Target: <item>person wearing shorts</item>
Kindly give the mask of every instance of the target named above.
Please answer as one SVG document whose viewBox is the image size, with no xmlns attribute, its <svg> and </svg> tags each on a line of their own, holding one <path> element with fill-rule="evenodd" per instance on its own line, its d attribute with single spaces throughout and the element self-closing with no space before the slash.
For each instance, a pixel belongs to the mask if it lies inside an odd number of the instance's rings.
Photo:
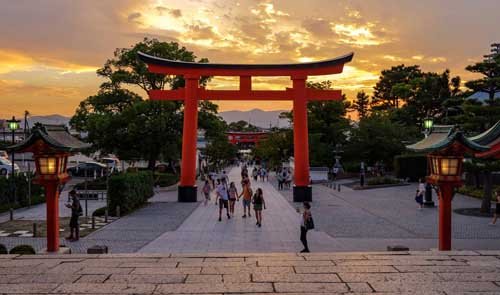
<svg viewBox="0 0 500 295">
<path fill-rule="evenodd" d="M 257 226 L 260 227 L 262 226 L 262 210 L 267 208 L 266 207 L 265 201 L 263 196 L 263 192 L 261 188 L 258 188 L 254 196 L 253 197 L 253 205 L 257 222 L 256 223 Z"/>
<path fill-rule="evenodd" d="M 244 215 L 241 217 L 246 218 L 247 216 L 247 210 L 248 212 L 248 217 L 251 217 L 250 209 L 252 197 L 252 192 L 249 179 L 245 179 L 242 184 L 243 188 L 242 189 L 242 193 L 238 196 L 238 200 L 240 199 L 239 198 L 243 197 L 243 202 Z"/>
<path fill-rule="evenodd" d="M 227 217 L 229 220 L 230 218 L 228 202 L 229 197 L 228 194 L 228 190 L 225 182 L 223 181 L 218 180 L 217 184 L 216 195 L 217 193 L 216 202 L 218 201 L 219 207 L 219 223 L 221 220 L 222 212 L 224 208 L 226 209 Z"/>
</svg>

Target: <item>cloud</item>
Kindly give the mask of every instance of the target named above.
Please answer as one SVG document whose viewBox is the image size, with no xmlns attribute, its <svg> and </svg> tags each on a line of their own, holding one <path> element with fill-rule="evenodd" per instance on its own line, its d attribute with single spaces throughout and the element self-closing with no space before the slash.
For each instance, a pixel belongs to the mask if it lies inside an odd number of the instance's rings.
<svg viewBox="0 0 500 295">
<path fill-rule="evenodd" d="M 306 30 L 314 35 L 314 36 L 322 38 L 323 37 L 329 37 L 331 36 L 333 32 L 331 27 L 330 22 L 322 18 L 318 18 L 314 19 L 313 18 L 309 18 L 302 21 L 302 25 Z"/>
<path fill-rule="evenodd" d="M 162 6 L 156 6 L 155 8 L 157 11 L 159 15 L 163 15 L 167 13 L 176 18 L 178 18 L 182 17 L 182 11 L 179 9 L 173 9 Z"/>
<path fill-rule="evenodd" d="M 375 34 L 373 30 L 376 24 L 370 23 L 365 24 L 367 25 L 349 24 L 344 24 L 340 23 L 338 24 L 333 24 L 333 30 L 339 37 L 338 41 L 347 44 L 360 47 L 367 46 L 381 45 L 381 44 L 389 42 L 389 41 Z"/>
</svg>

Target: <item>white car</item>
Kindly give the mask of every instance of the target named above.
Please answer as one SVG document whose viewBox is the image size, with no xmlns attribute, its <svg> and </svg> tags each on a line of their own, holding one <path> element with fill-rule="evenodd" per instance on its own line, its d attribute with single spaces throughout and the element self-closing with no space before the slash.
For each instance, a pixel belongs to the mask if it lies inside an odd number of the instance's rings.
<svg viewBox="0 0 500 295">
<path fill-rule="evenodd" d="M 7 159 L 0 157 L 0 175 L 4 175 L 11 174 L 12 172 L 12 162 Z M 14 171 L 15 173 L 19 173 L 20 171 L 20 169 L 18 165 L 16 164 L 14 164 Z"/>
<path fill-rule="evenodd" d="M 6 151 L 2 150 L 0 150 L 0 158 L 3 158 L 8 159 L 9 157 L 8 158 L 8 153 Z"/>
</svg>

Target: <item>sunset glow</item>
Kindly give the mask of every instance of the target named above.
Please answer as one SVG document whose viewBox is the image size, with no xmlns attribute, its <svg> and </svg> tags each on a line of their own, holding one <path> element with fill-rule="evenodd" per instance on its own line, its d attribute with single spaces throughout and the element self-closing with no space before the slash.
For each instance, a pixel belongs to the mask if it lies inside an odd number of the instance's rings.
<svg viewBox="0 0 500 295">
<path fill-rule="evenodd" d="M 355 53 L 354 59 L 341 75 L 309 78 L 313 81 L 332 79 L 335 87 L 343 90 L 351 100 L 360 89 L 370 93 L 382 69 L 401 64 L 419 64 L 425 71 L 442 71 L 448 68 L 453 75 L 461 75 L 464 81 L 474 77 L 463 69 L 472 61 L 480 60 L 491 42 L 499 39 L 500 19 L 495 15 L 499 7 L 497 1 L 489 0 L 455 2 L 451 0 L 439 1 L 378 1 L 346 0 L 333 2 L 324 0 L 306 1 L 262 0 L 150 0 L 140 1 L 124 0 L 118 5 L 113 1 L 90 0 L 86 1 L 60 1 L 38 2 L 0 0 L 0 33 L 0 117 L 18 115 L 28 110 L 33 114 L 53 114 L 72 115 L 79 102 L 88 96 L 95 94 L 103 81 L 94 73 L 113 53 L 116 48 L 128 47 L 146 37 L 176 42 L 194 52 L 198 58 L 207 57 L 211 62 L 260 63 L 308 62 L 331 58 L 351 52 Z M 259 102 L 218 102 L 221 110 L 260 108 L 266 110 L 290 108 L 288 102 L 263 103 Z M 282 77 L 272 78 L 256 77 L 254 81 L 254 89 L 282 89 L 290 86 L 290 81 Z M 235 89 L 238 81 L 230 77 L 215 77 L 208 87 L 216 89 Z M 146 96 L 144 92 L 137 90 L 140 95 Z"/>
</svg>

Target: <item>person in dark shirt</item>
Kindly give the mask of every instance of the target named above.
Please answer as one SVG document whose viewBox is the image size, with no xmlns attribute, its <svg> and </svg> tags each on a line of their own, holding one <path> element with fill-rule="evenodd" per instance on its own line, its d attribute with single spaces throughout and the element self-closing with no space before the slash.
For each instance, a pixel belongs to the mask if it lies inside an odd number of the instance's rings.
<svg viewBox="0 0 500 295">
<path fill-rule="evenodd" d="M 70 228 L 70 236 L 65 239 L 67 239 L 71 241 L 78 241 L 79 239 L 79 216 L 81 215 L 82 211 L 81 205 L 75 190 L 70 190 L 69 195 L 71 199 L 71 203 L 66 204 L 66 207 L 71 209 Z"/>
</svg>

